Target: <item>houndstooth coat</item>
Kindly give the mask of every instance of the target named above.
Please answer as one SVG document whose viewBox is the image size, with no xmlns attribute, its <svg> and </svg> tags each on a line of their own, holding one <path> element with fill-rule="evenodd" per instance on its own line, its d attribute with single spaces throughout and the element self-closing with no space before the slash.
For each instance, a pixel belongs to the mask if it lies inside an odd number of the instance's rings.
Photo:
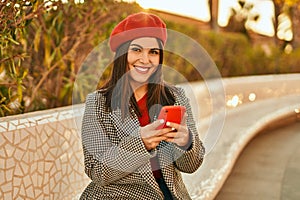
<svg viewBox="0 0 300 200">
<path fill-rule="evenodd" d="M 172 143 L 162 141 L 154 151 L 148 152 L 144 146 L 139 133 L 139 125 L 138 118 L 132 109 L 131 116 L 122 121 L 120 109 L 110 112 L 105 109 L 105 98 L 101 91 L 97 91 L 88 95 L 86 100 L 82 126 L 82 141 L 84 156 L 85 171 L 92 181 L 85 189 L 80 198 L 85 200 L 90 199 L 121 199 L 132 200 L 163 199 L 163 195 L 151 171 L 150 158 L 158 154 L 159 161 L 163 176 L 168 187 L 172 193 L 175 199 L 180 199 L 185 200 L 190 199 L 188 192 L 183 182 L 180 172 L 191 173 L 195 172 L 202 163 L 204 155 L 204 148 L 199 138 L 193 117 L 189 101 L 182 88 L 177 88 L 177 91 L 173 91 L 176 105 L 184 105 L 187 109 L 188 118 L 187 123 L 192 139 L 192 145 L 188 150 L 184 150 Z"/>
</svg>

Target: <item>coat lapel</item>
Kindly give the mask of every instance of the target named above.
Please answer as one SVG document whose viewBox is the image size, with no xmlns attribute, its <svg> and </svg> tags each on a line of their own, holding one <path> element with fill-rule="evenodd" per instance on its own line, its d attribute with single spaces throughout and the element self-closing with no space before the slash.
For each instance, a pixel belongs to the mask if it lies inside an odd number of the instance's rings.
<svg viewBox="0 0 300 200">
<path fill-rule="evenodd" d="M 138 170 L 138 171 L 144 179 L 155 191 L 161 195 L 162 198 L 163 196 L 163 195 L 159 187 L 159 185 L 158 185 L 152 172 L 150 161 L 145 165 L 141 166 Z"/>
<path fill-rule="evenodd" d="M 120 108 L 110 113 L 110 117 L 112 121 L 112 122 L 117 130 L 117 133 L 120 138 L 126 137 L 130 135 L 136 131 L 133 131 L 139 128 L 139 123 L 137 118 L 135 114 L 131 117 L 126 117 L 123 122 L 122 119 Z M 159 187 L 153 175 L 151 167 L 150 160 L 149 160 L 147 164 L 143 165 L 137 170 L 148 184 L 158 193 L 163 197 Z"/>
<path fill-rule="evenodd" d="M 122 114 L 120 109 L 116 109 L 109 113 L 109 119 L 117 130 L 117 134 L 120 139 L 128 136 L 135 132 L 135 130 L 139 128 L 139 124 L 136 114 L 132 113 L 131 117 L 129 116 L 122 120 Z M 172 144 L 163 141 L 159 144 L 158 153 L 159 160 L 161 167 L 162 172 L 167 185 L 171 191 L 174 191 L 172 180 L 174 180 L 173 177 L 173 171 L 171 167 L 172 162 Z M 150 159 L 147 164 L 140 167 L 138 171 L 142 176 L 147 183 L 152 186 L 154 190 L 162 196 L 163 195 L 153 175 L 151 168 Z"/>
<path fill-rule="evenodd" d="M 112 122 L 117 131 L 117 135 L 121 138 L 128 136 L 137 131 L 134 130 L 140 129 L 139 128 L 139 123 L 136 117 L 127 116 L 123 121 L 122 116 L 122 114 L 120 109 L 119 108 L 117 109 L 112 111 L 109 115 Z"/>
<path fill-rule="evenodd" d="M 172 165 L 174 161 L 173 160 L 173 144 L 163 141 L 159 144 L 158 149 L 158 156 L 161 170 L 165 181 L 169 189 L 173 192 L 174 190 L 173 185 L 174 187 L 174 183 L 171 182 L 174 180 L 174 174 L 171 172 L 173 172 Z"/>
</svg>

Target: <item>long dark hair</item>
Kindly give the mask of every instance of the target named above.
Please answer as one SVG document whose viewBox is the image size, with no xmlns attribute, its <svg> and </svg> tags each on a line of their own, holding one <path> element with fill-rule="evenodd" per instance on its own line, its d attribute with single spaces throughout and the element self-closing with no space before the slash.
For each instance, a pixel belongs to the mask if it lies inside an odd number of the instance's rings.
<svg viewBox="0 0 300 200">
<path fill-rule="evenodd" d="M 128 41 L 120 46 L 116 51 L 111 75 L 107 82 L 100 88 L 106 97 L 106 104 L 107 108 L 113 110 L 119 108 L 121 109 L 123 119 L 130 114 L 130 106 L 138 116 L 141 116 L 138 106 L 131 87 L 129 82 L 129 78 L 127 74 L 128 70 L 127 61 L 127 54 L 131 41 Z M 159 61 L 159 65 L 154 73 L 149 77 L 148 86 L 147 101 L 147 105 L 149 112 L 150 119 L 154 120 L 160 110 L 161 106 L 168 105 L 173 105 L 175 102 L 174 96 L 172 94 L 172 90 L 174 90 L 174 86 L 169 85 L 163 81 L 162 69 L 163 57 L 163 46 L 161 41 L 157 39 L 159 46 L 160 51 L 159 52 L 160 56 Z"/>
</svg>

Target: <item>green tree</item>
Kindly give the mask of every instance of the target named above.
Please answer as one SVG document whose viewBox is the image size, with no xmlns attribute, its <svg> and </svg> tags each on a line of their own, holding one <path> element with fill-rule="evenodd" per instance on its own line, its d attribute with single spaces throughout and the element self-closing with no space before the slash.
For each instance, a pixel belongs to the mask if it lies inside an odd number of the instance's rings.
<svg viewBox="0 0 300 200">
<path fill-rule="evenodd" d="M 141 8 L 135 4 L 131 5 L 121 2 L 102 0 L 87 0 L 83 3 L 76 3 L 73 1 L 66 3 L 59 1 L 35 1 L 31 3 L 21 0 L 17 1 L 1 1 L 1 33 L 0 104 L 0 115 L 3 116 L 63 106 L 72 104 L 72 94 L 75 80 L 79 69 L 86 57 L 94 47 L 102 41 L 108 38 L 109 34 L 115 23 L 131 12 L 135 12 Z M 87 81 L 81 81 L 80 90 L 88 91 L 87 87 L 93 87 Z M 82 102 L 86 96 L 81 95 Z M 91 77 L 80 77 L 90 79 Z"/>
<path fill-rule="evenodd" d="M 24 81 L 28 75 L 28 69 L 22 67 L 22 64 L 28 55 L 25 48 L 27 30 L 26 29 L 31 22 L 36 16 L 40 16 L 45 9 L 45 2 L 36 1 L 32 2 L 20 0 L 15 1 L 1 1 L 0 6 L 0 78 L 0 116 L 11 114 L 21 113 L 25 111 L 24 100 L 24 91 L 26 88 Z"/>
</svg>

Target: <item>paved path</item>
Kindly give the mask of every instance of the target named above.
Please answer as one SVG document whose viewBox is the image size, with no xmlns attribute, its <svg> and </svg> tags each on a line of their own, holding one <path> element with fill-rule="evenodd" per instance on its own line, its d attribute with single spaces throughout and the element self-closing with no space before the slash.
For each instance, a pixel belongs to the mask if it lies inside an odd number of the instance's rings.
<svg viewBox="0 0 300 200">
<path fill-rule="evenodd" d="M 226 114 L 225 122 L 222 131 L 217 142 L 211 151 L 206 156 L 202 165 L 199 170 L 192 174 L 183 174 L 184 181 L 187 183 L 187 187 L 193 200 L 212 200 L 216 198 L 216 196 L 232 170 L 237 160 L 244 148 L 257 134 L 266 128 L 275 124 L 278 124 L 278 120 L 284 121 L 283 119 L 291 118 L 288 116 L 297 116 L 295 110 L 300 108 L 300 96 L 291 96 L 287 97 L 275 98 L 256 102 L 243 105 L 229 111 Z M 280 163 L 283 161 L 278 161 L 276 162 Z M 200 131 L 202 131 L 200 126 Z"/>
<path fill-rule="evenodd" d="M 214 200 L 251 200 L 255 199 L 270 200 L 296 200 L 300 199 L 300 193 L 299 189 L 300 183 L 300 121 L 287 126 L 266 132 L 256 136 L 245 148 L 238 159 L 230 175 Z"/>
</svg>

